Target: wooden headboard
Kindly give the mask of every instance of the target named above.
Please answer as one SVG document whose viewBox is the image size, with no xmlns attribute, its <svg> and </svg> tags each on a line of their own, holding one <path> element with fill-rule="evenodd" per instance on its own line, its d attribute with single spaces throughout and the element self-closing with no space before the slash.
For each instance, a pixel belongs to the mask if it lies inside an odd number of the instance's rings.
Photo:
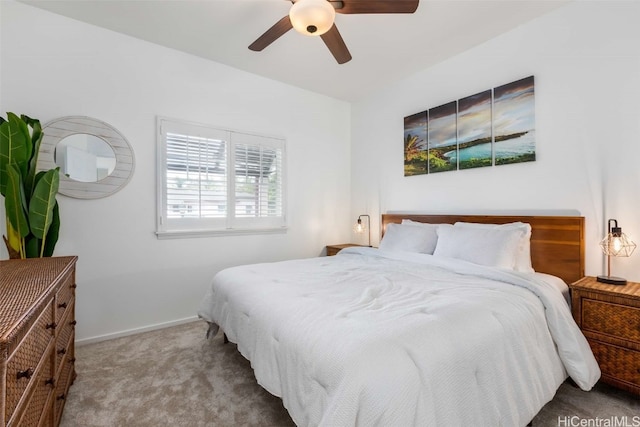
<svg viewBox="0 0 640 427">
<path fill-rule="evenodd" d="M 478 223 L 501 224 L 513 222 L 523 222 L 528 223 L 532 226 L 531 249 L 532 264 L 535 271 L 551 274 L 559 277 L 569 284 L 583 277 L 585 268 L 584 263 L 584 217 L 576 216 L 503 216 L 481 215 L 446 215 L 382 214 L 382 235 L 388 223 L 401 223 L 402 219 L 409 219 L 420 222 L 436 224 L 440 223 L 471 222 Z"/>
</svg>

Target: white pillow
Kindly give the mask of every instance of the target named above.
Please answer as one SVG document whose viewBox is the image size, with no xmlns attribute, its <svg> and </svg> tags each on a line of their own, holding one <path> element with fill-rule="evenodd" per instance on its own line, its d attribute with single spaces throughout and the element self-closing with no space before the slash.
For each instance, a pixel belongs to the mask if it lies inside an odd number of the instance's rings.
<svg viewBox="0 0 640 427">
<path fill-rule="evenodd" d="M 433 224 L 435 223 L 424 223 L 415 221 L 408 219 L 403 219 L 402 221 L 402 225 L 408 225 L 428 228 L 451 227 L 453 226 L 453 224 L 443 223 Z"/>
<path fill-rule="evenodd" d="M 390 250 L 414 252 L 433 254 L 436 244 L 438 236 L 436 231 L 438 227 L 416 227 L 416 226 L 391 223 L 386 226 L 385 233 L 379 245 L 379 250 Z"/>
<path fill-rule="evenodd" d="M 521 222 L 516 222 L 504 224 L 489 224 L 477 223 L 457 222 L 453 225 L 456 227 L 465 227 L 485 229 L 503 229 L 518 230 L 521 234 L 521 240 L 517 251 L 514 271 L 533 273 L 534 271 L 531 260 L 530 244 L 531 234 L 531 228 L 530 224 Z"/>
<path fill-rule="evenodd" d="M 438 230 L 438 228 L 445 227 L 453 227 L 453 224 L 432 224 L 428 222 L 421 222 L 415 221 L 408 219 L 403 219 L 402 221 L 402 225 L 410 225 L 414 227 L 423 227 L 428 228 L 432 230 Z M 437 237 L 436 235 L 436 239 L 437 241 Z M 434 248 L 435 250 L 435 245 Z"/>
<path fill-rule="evenodd" d="M 459 227 L 439 227 L 437 245 L 433 256 L 451 257 L 482 265 L 508 269 L 514 269 L 517 251 L 521 240 L 521 231 L 514 229 Z"/>
<path fill-rule="evenodd" d="M 409 225 L 430 228 L 442 226 L 453 226 L 450 224 L 440 224 L 426 223 L 410 220 L 412 219 L 402 219 L 402 225 Z"/>
</svg>

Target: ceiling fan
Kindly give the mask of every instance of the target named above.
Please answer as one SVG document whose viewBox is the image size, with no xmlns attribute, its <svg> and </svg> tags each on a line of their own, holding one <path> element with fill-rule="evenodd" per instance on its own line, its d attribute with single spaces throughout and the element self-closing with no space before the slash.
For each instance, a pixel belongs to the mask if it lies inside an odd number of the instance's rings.
<svg viewBox="0 0 640 427">
<path fill-rule="evenodd" d="M 261 51 L 287 32 L 293 28 L 300 33 L 311 36 L 320 36 L 338 63 L 343 64 L 352 59 L 351 55 L 334 22 L 336 13 L 349 14 L 379 14 L 402 13 L 415 13 L 420 0 L 290 0 L 293 4 L 288 15 L 281 19 L 251 44 L 248 49 L 255 51 Z"/>
</svg>

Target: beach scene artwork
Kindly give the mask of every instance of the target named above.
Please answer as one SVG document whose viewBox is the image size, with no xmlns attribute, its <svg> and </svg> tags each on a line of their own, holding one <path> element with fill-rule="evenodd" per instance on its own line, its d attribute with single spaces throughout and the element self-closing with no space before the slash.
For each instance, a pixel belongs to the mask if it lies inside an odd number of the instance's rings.
<svg viewBox="0 0 640 427">
<path fill-rule="evenodd" d="M 456 118 L 457 110 L 457 102 L 454 101 L 428 110 L 428 173 L 435 173 L 453 170 L 457 170 L 457 122 Z"/>
<path fill-rule="evenodd" d="M 492 141 L 492 105 L 491 107 L 492 96 L 491 89 L 471 96 L 463 98 L 458 101 L 458 149 L 457 154 L 459 169 L 467 169 L 488 166 L 492 165 L 493 154 L 492 150 L 493 146 Z M 451 156 L 456 155 L 456 151 L 444 155 Z"/>
<path fill-rule="evenodd" d="M 534 90 L 534 76 L 526 78 L 501 86 L 494 89 L 494 137 L 495 165 L 500 165 L 535 161 L 535 113 Z"/>
<path fill-rule="evenodd" d="M 516 81 L 444 104 L 404 118 L 404 176 L 429 174 L 446 171 L 478 168 L 488 166 L 536 161 L 535 142 L 535 120 L 534 77 L 530 76 Z"/>
<path fill-rule="evenodd" d="M 419 113 L 408 116 L 404 118 L 404 176 L 409 176 L 427 174 L 428 170 L 427 133 L 427 110 Z"/>
</svg>

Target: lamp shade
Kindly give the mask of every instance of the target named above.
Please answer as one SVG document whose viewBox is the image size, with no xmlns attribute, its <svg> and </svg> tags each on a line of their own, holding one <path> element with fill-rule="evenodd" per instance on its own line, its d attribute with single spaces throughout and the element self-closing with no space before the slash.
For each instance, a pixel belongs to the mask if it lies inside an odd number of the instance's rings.
<svg viewBox="0 0 640 427">
<path fill-rule="evenodd" d="M 357 234 L 364 233 L 366 230 L 367 232 L 367 226 L 362 222 L 361 218 L 358 218 L 357 222 L 354 226 L 353 228 L 355 233 L 359 233 Z"/>
<path fill-rule="evenodd" d="M 368 231 L 368 246 L 371 247 L 371 239 L 370 220 L 370 216 L 366 214 L 362 214 L 364 215 L 359 215 L 356 223 L 353 228 L 354 232 L 359 234 L 364 233 Z M 362 218 L 366 218 L 367 220 L 367 224 L 362 223 Z"/>
<path fill-rule="evenodd" d="M 327 32 L 333 25 L 335 18 L 335 9 L 327 0 L 299 0 L 294 3 L 290 10 L 289 15 L 292 25 L 296 31 L 303 34 L 313 36 L 318 36 Z"/>
<path fill-rule="evenodd" d="M 625 257 L 629 257 L 634 251 L 637 245 L 632 241 L 623 233 L 619 227 L 614 227 L 600 243 L 603 253 L 608 256 Z"/>
</svg>

